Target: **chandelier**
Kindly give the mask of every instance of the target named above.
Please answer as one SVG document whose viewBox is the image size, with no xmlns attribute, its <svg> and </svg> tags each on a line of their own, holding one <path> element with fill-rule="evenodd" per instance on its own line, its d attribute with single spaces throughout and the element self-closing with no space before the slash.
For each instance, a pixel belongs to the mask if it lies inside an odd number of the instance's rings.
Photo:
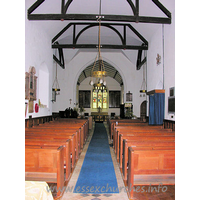
<svg viewBox="0 0 200 200">
<path fill-rule="evenodd" d="M 97 21 L 98 22 L 99 22 L 98 40 L 98 52 L 94 62 L 93 67 L 91 71 L 91 79 L 89 84 L 95 87 L 101 87 L 106 86 L 106 80 L 105 82 L 106 73 L 103 61 L 101 54 L 101 43 L 100 45 L 101 41 L 100 39 L 101 27 L 101 0 L 100 1 L 100 8 L 99 15 Z M 96 72 L 95 69 L 96 63 L 98 65 L 98 69 Z M 94 80 L 95 78 L 95 82 Z"/>
</svg>

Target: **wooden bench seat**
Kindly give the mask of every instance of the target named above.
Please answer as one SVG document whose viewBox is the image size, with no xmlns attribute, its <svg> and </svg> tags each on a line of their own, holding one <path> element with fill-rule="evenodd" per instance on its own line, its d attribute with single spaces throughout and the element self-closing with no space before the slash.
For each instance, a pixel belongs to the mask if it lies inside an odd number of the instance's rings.
<svg viewBox="0 0 200 200">
<path fill-rule="evenodd" d="M 138 136 L 126 135 L 124 136 L 125 135 L 121 136 L 120 141 L 120 147 L 118 151 L 117 150 L 118 154 L 118 160 L 117 160 L 120 164 L 120 168 L 122 165 L 122 155 L 126 155 L 124 153 L 124 142 L 123 144 L 124 139 L 125 139 L 131 142 L 150 142 L 148 143 L 153 142 L 168 142 L 166 141 L 171 142 L 175 142 L 175 137 L 171 136 L 155 136 L 157 135 L 151 136 L 147 136 L 149 135 L 143 136 Z"/>
<path fill-rule="evenodd" d="M 129 198 L 132 199 L 134 198 L 134 191 L 133 189 L 134 185 L 158 185 L 161 183 L 164 185 L 171 184 L 175 184 L 175 150 L 171 150 L 167 149 L 163 150 L 134 150 L 134 148 L 129 146 L 128 151 L 128 158 L 129 162 L 128 171 L 128 177 L 127 181 L 128 191 Z"/>
<path fill-rule="evenodd" d="M 118 122 L 118 124 L 114 123 L 110 126 L 110 130 L 113 137 L 113 147 L 119 163 L 120 169 L 122 173 L 125 184 L 129 187 L 128 193 L 130 199 L 133 199 L 133 185 L 160 184 L 160 183 L 167 184 L 174 184 L 175 176 L 175 132 L 170 129 L 164 129 L 163 126 L 150 126 L 146 123 L 122 123 Z"/>
<path fill-rule="evenodd" d="M 123 177 L 125 182 L 127 179 L 127 167 L 129 162 L 128 159 L 128 149 L 129 147 L 133 147 L 133 149 L 139 149 L 141 148 L 146 150 L 163 149 L 175 149 L 175 142 L 172 140 L 165 140 L 165 138 L 161 138 L 163 139 L 148 141 L 144 141 L 132 140 L 124 139 L 123 142 L 123 151 L 120 155 L 120 168 L 122 171 Z"/>
<path fill-rule="evenodd" d="M 33 127 L 33 129 L 58 129 L 66 131 L 74 130 L 78 131 L 80 136 L 82 147 L 85 142 L 88 135 L 88 129 L 81 125 L 68 124 L 58 123 L 60 124 L 56 123 L 51 123 L 53 124 L 46 124 L 41 126 Z"/>
<path fill-rule="evenodd" d="M 42 124 L 25 129 L 25 154 L 26 158 L 25 167 L 25 174 L 26 180 L 36 180 L 45 181 L 49 183 L 57 183 L 57 189 L 61 189 L 63 188 L 67 181 L 69 181 L 72 172 L 78 159 L 87 138 L 89 129 L 88 120 L 79 120 L 75 119 L 65 120 L 58 120 L 56 121 L 52 121 L 48 123 Z M 62 154 L 59 159 L 56 153 L 58 149 L 62 149 Z M 61 195 L 59 190 L 58 190 L 57 196 Z"/>
<path fill-rule="evenodd" d="M 56 121 L 53 122 L 55 123 L 48 123 L 48 125 L 52 125 L 51 124 L 55 125 L 59 124 L 57 125 L 72 126 L 80 126 L 81 128 L 82 130 L 83 128 L 84 133 L 87 137 L 89 129 L 89 120 L 87 119 L 82 119 L 84 120 L 80 119 L 81 120 L 77 119 L 69 120 L 64 119 L 60 119 Z"/>
<path fill-rule="evenodd" d="M 167 132 L 171 132 L 171 130 L 165 130 L 160 127 L 162 126 L 121 126 L 119 127 L 115 127 L 113 134 L 113 144 L 114 148 L 115 148 L 117 140 L 118 140 L 119 134 L 120 133 L 128 132 L 132 133 L 137 132 L 152 132 L 157 130 Z"/>
<path fill-rule="evenodd" d="M 38 129 L 33 129 L 25 130 L 25 136 L 30 136 L 34 134 L 47 135 L 62 135 L 67 137 L 71 135 L 74 135 L 74 141 L 75 147 L 77 151 L 80 155 L 81 149 L 83 149 L 83 144 L 84 146 L 83 140 L 81 140 L 82 138 L 80 136 L 80 132 L 78 132 L 75 130 L 66 130 L 58 129 L 40 128 L 42 129 L 36 128 Z"/>
<path fill-rule="evenodd" d="M 125 136 L 131 137 L 132 136 L 142 136 L 140 137 L 145 136 L 171 136 L 175 137 L 175 133 L 170 132 L 170 134 L 167 132 L 160 130 L 156 130 L 152 131 L 145 131 L 137 132 L 139 131 L 135 132 L 118 132 L 117 135 L 116 143 L 115 148 L 114 148 L 116 152 L 117 158 L 119 158 L 119 154 L 120 150 L 124 147 L 122 147 L 123 143 L 123 140 Z"/>
<path fill-rule="evenodd" d="M 46 140 L 55 141 L 64 142 L 68 139 L 70 139 L 71 143 L 70 141 L 70 153 L 72 157 L 71 160 L 72 158 L 72 168 L 74 169 L 76 161 L 77 160 L 79 156 L 78 157 L 79 153 L 76 150 L 76 146 L 77 146 L 75 142 L 74 137 L 76 135 L 59 135 L 47 134 L 43 134 L 43 135 L 40 133 L 35 133 L 33 134 L 26 134 L 25 139 L 33 139 Z"/>
<path fill-rule="evenodd" d="M 35 181 L 44 181 L 50 183 L 56 183 L 57 185 L 57 197 L 61 195 L 59 188 L 63 188 L 65 183 L 64 168 L 64 150 L 63 146 L 58 147 L 60 148 L 54 147 L 38 148 L 26 147 L 25 150 L 25 179 L 26 181 L 30 180 Z"/>
<path fill-rule="evenodd" d="M 114 150 L 117 155 L 117 158 L 119 158 L 119 148 L 121 147 L 119 147 L 123 140 L 122 140 L 120 144 L 120 135 L 126 136 L 124 135 L 135 136 L 146 136 L 144 135 L 149 136 L 175 136 L 175 133 L 174 132 L 170 132 L 170 134 L 168 131 L 156 129 L 152 130 L 154 129 L 145 129 L 139 130 L 139 129 L 137 130 L 128 131 L 130 130 L 122 131 L 117 131 L 117 134 L 115 136 L 115 142 L 113 146 Z"/>
<path fill-rule="evenodd" d="M 29 147 L 30 148 L 45 148 L 56 147 L 63 146 L 64 150 L 65 148 L 64 155 L 64 166 L 66 173 L 65 172 L 66 176 L 65 179 L 68 180 L 69 180 L 71 172 L 72 172 L 72 164 L 70 154 L 70 141 L 69 139 L 64 142 L 65 141 L 59 141 L 41 140 L 35 139 L 31 138 L 33 139 L 25 139 L 25 148 Z"/>
<path fill-rule="evenodd" d="M 129 128 L 138 126 L 140 127 L 147 126 L 149 125 L 146 123 L 141 122 L 139 123 L 133 122 L 135 123 L 119 123 L 119 121 L 116 125 L 116 123 L 112 123 L 111 125 L 111 129 L 110 138 L 113 139 L 113 137 L 114 131 L 116 127 L 131 127 Z M 160 125 L 159 127 L 161 127 Z"/>
<path fill-rule="evenodd" d="M 109 131 L 110 137 L 111 135 L 111 130 L 113 130 L 113 124 L 116 124 L 117 121 L 118 124 L 127 123 L 143 123 L 138 119 L 109 119 L 108 121 Z"/>
</svg>

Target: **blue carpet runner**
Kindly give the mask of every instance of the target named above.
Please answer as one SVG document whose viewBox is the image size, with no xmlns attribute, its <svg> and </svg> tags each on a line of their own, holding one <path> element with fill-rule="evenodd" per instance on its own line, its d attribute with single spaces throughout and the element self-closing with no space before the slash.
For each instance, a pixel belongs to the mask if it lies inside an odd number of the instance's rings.
<svg viewBox="0 0 200 200">
<path fill-rule="evenodd" d="M 87 151 L 85 157 L 74 191 L 74 193 L 87 193 L 96 194 L 115 193 L 119 193 L 116 177 L 110 151 L 106 130 L 103 123 L 96 123 L 95 126 L 94 133 L 90 143 Z"/>
</svg>

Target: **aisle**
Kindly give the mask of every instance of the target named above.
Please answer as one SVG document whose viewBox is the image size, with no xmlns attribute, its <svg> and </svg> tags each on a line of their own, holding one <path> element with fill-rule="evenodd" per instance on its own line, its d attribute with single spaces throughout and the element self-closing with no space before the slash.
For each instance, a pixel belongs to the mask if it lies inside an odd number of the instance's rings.
<svg viewBox="0 0 200 200">
<path fill-rule="evenodd" d="M 88 148 L 79 177 L 74 190 L 74 193 L 87 193 L 96 194 L 115 193 L 119 193 L 116 177 L 112 160 L 110 152 L 110 149 L 108 141 L 107 133 L 103 123 L 96 123 L 94 133 Z"/>
<path fill-rule="evenodd" d="M 66 189 L 64 194 L 62 198 L 62 200 L 79 200 L 77 199 L 90 200 L 96 199 L 103 200 L 114 200 L 118 199 L 123 200 L 128 200 L 128 197 L 126 192 L 124 189 L 124 185 L 117 161 L 114 153 L 113 148 L 110 147 L 110 151 L 114 167 L 117 181 L 118 185 L 118 188 L 122 188 L 121 189 L 119 193 L 107 194 L 103 194 L 75 193 L 73 192 L 75 187 L 81 170 L 84 160 L 86 153 L 93 135 L 94 131 L 94 123 L 93 125 L 93 129 L 89 131 L 89 135 L 86 143 L 78 161 L 76 165 L 75 169 Z M 105 125 L 107 132 L 108 132 L 107 124 L 105 123 L 103 124 Z"/>
</svg>

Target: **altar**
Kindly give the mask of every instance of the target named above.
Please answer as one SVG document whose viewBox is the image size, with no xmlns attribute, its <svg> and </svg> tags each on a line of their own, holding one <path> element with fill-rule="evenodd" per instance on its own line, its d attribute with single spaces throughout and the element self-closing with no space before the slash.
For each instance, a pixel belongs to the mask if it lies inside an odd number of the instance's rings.
<svg viewBox="0 0 200 200">
<path fill-rule="evenodd" d="M 91 114 L 93 121 L 97 122 L 101 122 L 102 120 L 102 122 L 107 121 L 108 117 L 108 112 L 91 112 Z"/>
</svg>

